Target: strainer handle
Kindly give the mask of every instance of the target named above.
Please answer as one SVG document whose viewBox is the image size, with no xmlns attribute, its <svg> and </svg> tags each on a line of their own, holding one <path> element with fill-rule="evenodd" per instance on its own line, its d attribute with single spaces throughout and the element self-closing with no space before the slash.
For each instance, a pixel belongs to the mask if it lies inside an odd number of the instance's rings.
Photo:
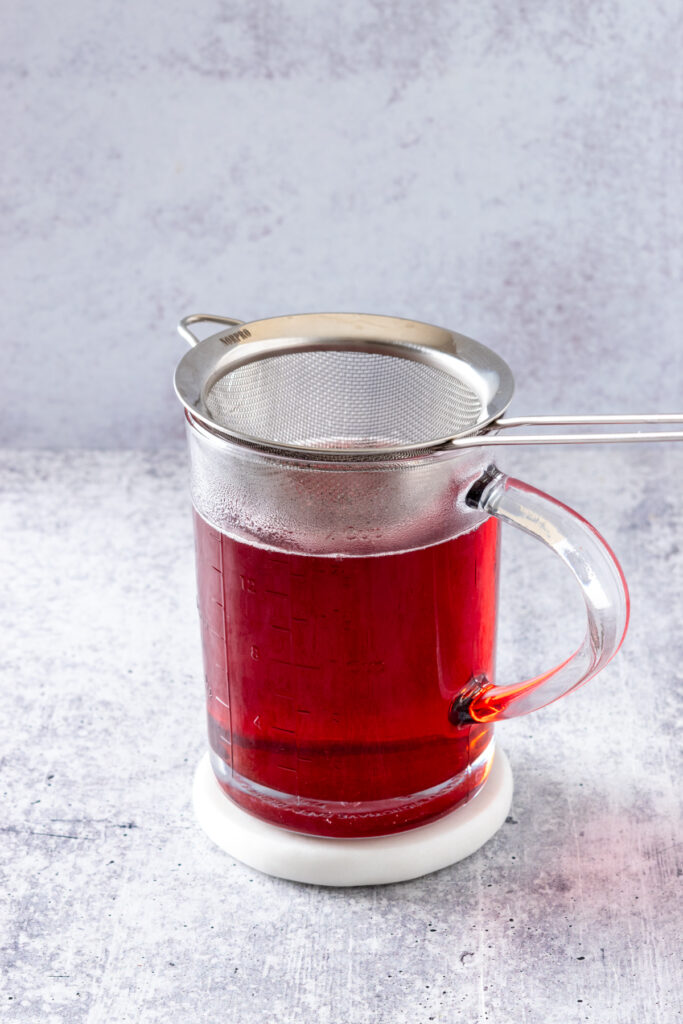
<svg viewBox="0 0 683 1024">
<path fill-rule="evenodd" d="M 579 687 L 599 672 L 618 651 L 626 632 L 629 615 L 629 599 L 627 585 L 621 568 L 610 548 L 593 526 L 566 505 L 525 483 L 508 477 L 493 467 L 471 490 L 468 500 L 470 504 L 536 537 L 553 550 L 569 569 L 581 588 L 587 612 L 587 631 L 581 647 L 564 662 L 540 676 L 513 685 L 497 686 L 480 676 L 472 681 L 469 688 L 454 701 L 449 715 L 453 724 L 487 723 L 523 715 L 541 708 Z"/>
<path fill-rule="evenodd" d="M 197 323 L 206 322 L 230 326 L 240 326 L 244 321 L 212 314 L 192 314 L 181 319 L 178 324 L 177 329 L 181 337 L 191 345 L 194 346 L 200 343 L 200 339 L 189 329 L 190 325 Z"/>
</svg>

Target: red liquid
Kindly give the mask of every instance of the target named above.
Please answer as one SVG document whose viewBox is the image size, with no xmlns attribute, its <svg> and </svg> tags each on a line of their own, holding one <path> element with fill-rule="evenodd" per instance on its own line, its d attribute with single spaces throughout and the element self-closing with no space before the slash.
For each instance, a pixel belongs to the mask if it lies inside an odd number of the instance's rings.
<svg viewBox="0 0 683 1024">
<path fill-rule="evenodd" d="M 289 554 L 240 542 L 216 531 L 195 514 L 198 587 L 207 692 L 209 738 L 217 777 L 234 802 L 262 818 L 305 833 L 339 836 L 378 835 L 410 828 L 442 815 L 472 796 L 487 776 L 492 728 L 484 725 L 457 727 L 447 721 L 451 702 L 476 674 L 493 678 L 496 590 L 497 521 L 491 518 L 474 531 L 444 543 L 405 553 L 364 557 L 329 557 Z"/>
</svg>

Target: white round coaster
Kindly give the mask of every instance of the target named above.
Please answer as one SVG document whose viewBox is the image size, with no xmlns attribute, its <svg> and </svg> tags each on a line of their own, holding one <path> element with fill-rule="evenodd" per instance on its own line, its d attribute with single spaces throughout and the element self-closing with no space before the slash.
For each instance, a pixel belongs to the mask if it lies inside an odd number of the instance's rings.
<svg viewBox="0 0 683 1024">
<path fill-rule="evenodd" d="M 241 809 L 226 796 L 216 779 L 207 753 L 201 759 L 195 773 L 193 788 L 193 805 L 198 822 L 209 838 L 239 861 L 262 872 L 292 881 L 329 886 L 354 886 L 384 884 L 410 880 L 446 867 L 472 854 L 491 838 L 504 822 L 511 804 L 513 785 L 511 767 L 503 751 L 497 749 L 488 779 L 473 800 L 438 820 L 398 834 L 370 838 L 342 839 L 302 835 L 262 821 Z"/>
</svg>

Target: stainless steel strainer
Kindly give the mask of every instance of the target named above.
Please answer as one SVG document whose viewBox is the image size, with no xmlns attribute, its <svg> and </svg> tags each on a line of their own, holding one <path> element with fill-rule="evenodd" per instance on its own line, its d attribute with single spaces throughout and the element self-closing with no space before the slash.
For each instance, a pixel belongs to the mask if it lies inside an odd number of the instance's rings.
<svg viewBox="0 0 683 1024">
<path fill-rule="evenodd" d="M 525 426 L 631 425 L 683 423 L 683 414 L 666 415 L 584 416 L 501 418 L 512 398 L 514 386 L 510 367 L 494 352 L 470 338 L 430 324 L 383 316 L 348 314 L 307 314 L 247 322 L 197 313 L 180 321 L 179 333 L 194 346 L 179 363 L 175 379 L 176 392 L 190 414 L 216 432 L 257 447 L 281 450 L 308 457 L 398 456 L 445 447 L 468 447 L 485 445 L 683 440 L 683 431 L 500 436 L 499 431 Z M 192 324 L 205 321 L 223 325 L 224 329 L 200 342 L 189 329 Z"/>
</svg>

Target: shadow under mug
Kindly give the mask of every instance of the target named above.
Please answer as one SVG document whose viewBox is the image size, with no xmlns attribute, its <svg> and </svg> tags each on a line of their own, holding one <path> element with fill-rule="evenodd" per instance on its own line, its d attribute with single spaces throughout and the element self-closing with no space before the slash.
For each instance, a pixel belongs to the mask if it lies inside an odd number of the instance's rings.
<svg viewBox="0 0 683 1024">
<path fill-rule="evenodd" d="M 222 789 L 236 804 L 262 819 L 303 834 L 354 838 L 390 834 L 428 823 L 473 798 L 484 784 L 493 761 L 495 721 L 536 710 L 583 684 L 605 666 L 619 648 L 628 624 L 628 595 L 623 573 L 609 547 L 589 523 L 562 503 L 488 465 L 483 450 L 442 451 L 396 460 L 319 462 L 260 451 L 220 437 L 187 414 L 211 764 Z M 587 630 L 582 646 L 563 663 L 540 676 L 509 686 L 495 681 L 494 652 L 496 631 L 499 523 L 509 523 L 538 538 L 557 554 L 577 580 L 587 609 Z"/>
</svg>

